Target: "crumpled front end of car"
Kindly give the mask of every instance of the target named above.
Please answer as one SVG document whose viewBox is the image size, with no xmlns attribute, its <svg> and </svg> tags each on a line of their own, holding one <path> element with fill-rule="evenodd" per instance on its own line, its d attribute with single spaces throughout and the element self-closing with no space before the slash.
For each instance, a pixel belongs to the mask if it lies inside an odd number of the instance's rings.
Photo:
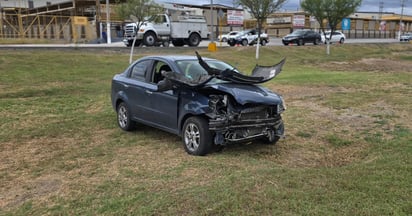
<svg viewBox="0 0 412 216">
<path fill-rule="evenodd" d="M 206 115 L 209 117 L 209 130 L 215 133 L 214 143 L 218 145 L 225 145 L 231 143 L 244 142 L 264 138 L 270 142 L 274 142 L 284 136 L 284 127 L 281 114 L 286 108 L 282 98 L 278 104 L 253 104 L 251 103 L 242 105 L 238 103 L 231 97 L 227 95 L 210 95 L 209 105 L 211 112 Z"/>
</svg>

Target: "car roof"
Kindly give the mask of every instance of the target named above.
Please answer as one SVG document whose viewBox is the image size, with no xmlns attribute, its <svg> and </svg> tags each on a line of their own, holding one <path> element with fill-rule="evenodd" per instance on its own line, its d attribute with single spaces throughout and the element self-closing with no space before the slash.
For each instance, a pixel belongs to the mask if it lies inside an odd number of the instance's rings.
<svg viewBox="0 0 412 216">
<path fill-rule="evenodd" d="M 154 55 L 150 56 L 147 56 L 140 59 L 138 60 L 149 59 L 159 59 L 167 61 L 172 61 L 189 60 L 198 60 L 196 56 L 186 55 Z M 206 58 L 202 58 L 205 60 L 214 60 L 216 59 Z"/>
</svg>

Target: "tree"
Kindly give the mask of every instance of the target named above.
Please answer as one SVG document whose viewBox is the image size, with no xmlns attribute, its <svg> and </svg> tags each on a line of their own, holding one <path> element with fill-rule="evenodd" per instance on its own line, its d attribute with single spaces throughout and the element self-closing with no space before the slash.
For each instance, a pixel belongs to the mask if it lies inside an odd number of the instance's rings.
<svg viewBox="0 0 412 216">
<path fill-rule="evenodd" d="M 124 20 L 129 19 L 133 20 L 137 25 L 136 34 L 145 20 L 147 18 L 151 16 L 159 13 L 162 11 L 162 7 L 154 2 L 153 0 L 126 0 L 125 2 L 121 3 L 120 4 L 120 0 L 115 1 L 117 2 L 116 12 L 119 17 Z M 135 37 L 132 44 L 129 63 L 133 62 L 132 61 L 133 52 L 136 41 L 136 37 Z"/>
<path fill-rule="evenodd" d="M 325 26 L 324 21 L 326 21 L 330 28 L 331 34 L 335 31 L 337 26 L 342 20 L 344 18 L 355 12 L 361 4 L 362 0 L 302 0 L 301 5 L 302 9 L 309 13 L 310 15 L 314 16 L 320 25 L 323 34 L 327 42 L 327 54 L 330 55 L 330 38 L 327 37 L 325 31 L 326 27 Z"/>
<path fill-rule="evenodd" d="M 271 14 L 279 10 L 279 8 L 288 0 L 238 0 L 238 3 L 244 7 L 257 21 L 258 39 L 256 55 L 257 60 L 258 58 L 258 50 L 260 43 L 260 37 L 263 21 Z"/>
</svg>

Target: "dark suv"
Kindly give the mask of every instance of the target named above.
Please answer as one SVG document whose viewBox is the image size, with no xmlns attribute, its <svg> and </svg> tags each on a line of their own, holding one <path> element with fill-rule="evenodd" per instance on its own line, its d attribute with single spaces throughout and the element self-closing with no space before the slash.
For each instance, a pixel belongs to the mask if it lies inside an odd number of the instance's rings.
<svg viewBox="0 0 412 216">
<path fill-rule="evenodd" d="M 318 33 L 314 31 L 310 30 L 298 30 L 289 34 L 282 38 L 282 42 L 284 45 L 288 45 L 293 43 L 299 45 L 297 46 L 304 45 L 306 44 L 304 43 L 312 43 L 315 45 L 320 44 L 321 42 L 321 35 Z"/>
</svg>

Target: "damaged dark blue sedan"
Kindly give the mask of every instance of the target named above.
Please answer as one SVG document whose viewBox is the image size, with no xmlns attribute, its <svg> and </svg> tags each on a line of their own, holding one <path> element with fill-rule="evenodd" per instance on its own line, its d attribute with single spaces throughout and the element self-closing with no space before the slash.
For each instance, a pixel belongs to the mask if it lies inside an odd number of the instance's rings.
<svg viewBox="0 0 412 216">
<path fill-rule="evenodd" d="M 186 152 L 193 155 L 206 155 L 215 147 L 220 147 L 233 143 L 251 141 L 261 138 L 269 143 L 276 143 L 284 134 L 284 125 L 280 114 L 285 110 L 285 105 L 281 96 L 259 85 L 271 79 L 281 72 L 285 59 L 272 66 L 256 66 L 251 75 L 244 75 L 227 63 L 212 58 L 203 58 L 196 52 L 197 56 L 152 56 L 144 57 L 134 62 L 123 72 L 114 76 L 112 82 L 111 98 L 113 107 L 117 114 L 117 121 L 120 128 L 127 131 L 134 130 L 137 122 L 151 126 L 181 136 Z"/>
</svg>

